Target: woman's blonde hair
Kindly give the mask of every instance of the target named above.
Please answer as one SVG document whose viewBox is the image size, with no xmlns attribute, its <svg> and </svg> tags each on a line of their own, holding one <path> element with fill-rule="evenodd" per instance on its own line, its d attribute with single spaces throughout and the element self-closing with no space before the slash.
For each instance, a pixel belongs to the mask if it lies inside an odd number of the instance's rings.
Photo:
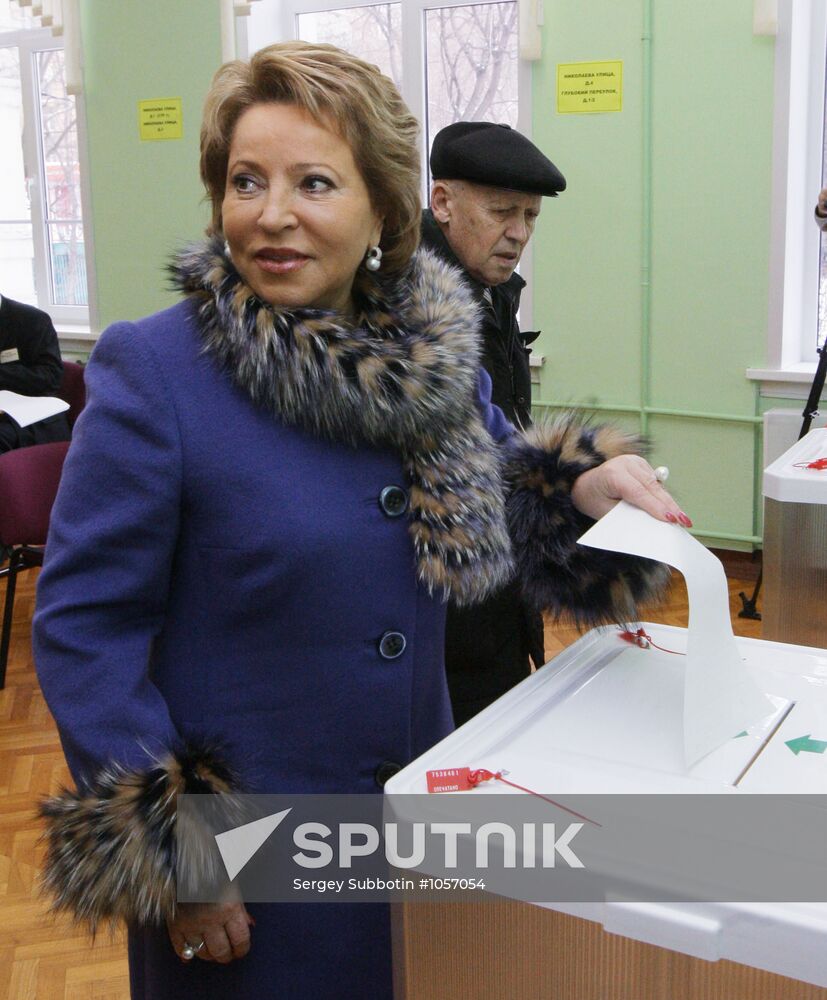
<svg viewBox="0 0 827 1000">
<path fill-rule="evenodd" d="M 206 98 L 201 131 L 200 174 L 212 204 L 212 232 L 221 232 L 221 214 L 232 135 L 239 117 L 253 105 L 272 102 L 290 104 L 301 108 L 328 127 L 333 127 L 349 145 L 369 193 L 372 207 L 384 221 L 381 240 L 383 273 L 399 273 L 406 266 L 418 244 L 420 227 L 420 170 L 418 144 L 419 127 L 391 81 L 373 66 L 334 46 L 296 41 L 276 44 L 256 52 L 249 62 L 235 61 L 223 65 L 216 74 Z"/>
</svg>

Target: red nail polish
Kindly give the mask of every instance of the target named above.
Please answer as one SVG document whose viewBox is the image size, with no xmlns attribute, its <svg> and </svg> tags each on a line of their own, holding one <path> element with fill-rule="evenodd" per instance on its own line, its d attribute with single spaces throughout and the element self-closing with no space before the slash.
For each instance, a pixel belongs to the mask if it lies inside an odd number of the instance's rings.
<svg viewBox="0 0 827 1000">
<path fill-rule="evenodd" d="M 665 519 L 670 523 L 677 523 L 677 519 L 675 515 L 670 512 L 665 512 Z"/>
<path fill-rule="evenodd" d="M 679 516 L 679 520 L 681 524 L 688 528 L 693 526 L 693 522 L 684 512 L 680 512 Z"/>
</svg>

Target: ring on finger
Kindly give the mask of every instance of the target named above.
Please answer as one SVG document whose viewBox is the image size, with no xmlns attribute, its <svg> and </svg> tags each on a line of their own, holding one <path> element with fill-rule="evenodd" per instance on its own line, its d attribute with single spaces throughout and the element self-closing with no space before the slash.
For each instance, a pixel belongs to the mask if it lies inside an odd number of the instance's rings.
<svg viewBox="0 0 827 1000">
<path fill-rule="evenodd" d="M 668 479 L 669 475 L 669 471 L 668 467 L 664 466 L 659 466 L 654 470 L 654 474 L 656 479 L 659 483 L 663 483 Z"/>
<path fill-rule="evenodd" d="M 190 944 L 189 942 L 185 942 L 184 948 L 182 949 L 181 956 L 185 961 L 190 961 L 199 953 L 204 946 L 205 943 L 203 939 L 196 945 Z"/>
</svg>

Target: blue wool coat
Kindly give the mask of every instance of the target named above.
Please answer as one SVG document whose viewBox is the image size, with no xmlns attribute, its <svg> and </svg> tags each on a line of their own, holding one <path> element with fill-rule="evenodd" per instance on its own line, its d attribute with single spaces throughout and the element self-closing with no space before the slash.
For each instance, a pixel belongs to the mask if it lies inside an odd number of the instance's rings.
<svg viewBox="0 0 827 1000">
<path fill-rule="evenodd" d="M 387 486 L 411 492 L 410 471 L 395 447 L 337 441 L 274 417 L 215 355 L 204 351 L 205 296 L 200 294 L 141 322 L 116 324 L 102 335 L 87 369 L 87 405 L 77 424 L 52 519 L 33 626 L 38 674 L 82 798 L 111 762 L 140 773 L 183 744 L 218 743 L 246 792 L 377 792 L 394 765 L 405 765 L 450 731 L 452 722 L 443 666 L 444 603 L 421 583 L 409 520 L 381 499 Z M 138 1000 L 278 998 L 391 998 L 388 908 L 369 904 L 286 904 L 249 907 L 256 920 L 250 955 L 229 965 L 179 961 L 160 922 L 130 926 L 132 996 Z M 512 532 L 546 512 L 558 537 L 563 486 L 612 451 L 591 432 L 579 430 L 577 461 L 569 440 L 564 461 L 560 433 L 551 441 L 529 443 L 530 466 L 516 464 L 509 477 L 517 503 Z M 70 852 L 69 875 L 59 873 L 67 813 L 59 802 L 49 812 L 53 853 L 47 875 L 61 902 L 85 916 L 103 874 L 92 867 L 88 888 Z M 478 410 L 489 435 L 504 443 L 514 432 L 488 398 L 489 380 L 480 373 Z M 217 280 L 213 264 L 204 282 L 219 280 L 217 296 L 246 302 L 228 265 Z M 94 799 L 88 813 L 70 812 L 76 833 L 101 822 Z M 536 483 L 562 471 L 551 502 Z M 575 538 L 582 526 L 568 509 L 568 528 Z M 561 577 L 570 591 L 578 574 L 570 567 Z M 256 312 L 248 334 L 261 334 L 262 316 Z M 99 910 L 132 918 L 130 909 Z M 112 853 L 105 867 L 117 868 L 119 856 Z M 137 830 L 124 849 L 142 842 Z"/>
<path fill-rule="evenodd" d="M 377 771 L 386 762 L 404 765 L 452 730 L 452 720 L 442 662 L 444 605 L 418 585 L 406 518 L 386 515 L 379 500 L 384 487 L 406 484 L 399 456 L 388 450 L 350 449 L 277 423 L 253 404 L 201 350 L 192 304 L 185 302 L 137 324 L 118 324 L 103 334 L 87 370 L 88 402 L 78 423 L 52 519 L 46 562 L 39 585 L 34 637 L 40 684 L 58 723 L 73 777 L 85 784 L 113 760 L 137 767 L 182 739 L 221 741 L 249 792 L 378 792 Z M 185 967 L 171 949 L 166 930 L 131 932 L 133 997 L 160 1000 L 182 996 L 252 998 L 267 995 L 283 997 L 391 997 L 387 908 L 375 905 L 300 905 L 249 908 L 257 919 L 250 956 L 227 967 L 196 961 Z M 390 630 L 405 636 L 405 650 L 394 660 L 383 659 L 379 640 Z M 488 426 L 500 436 L 507 430 L 501 416 L 487 406 Z"/>
</svg>

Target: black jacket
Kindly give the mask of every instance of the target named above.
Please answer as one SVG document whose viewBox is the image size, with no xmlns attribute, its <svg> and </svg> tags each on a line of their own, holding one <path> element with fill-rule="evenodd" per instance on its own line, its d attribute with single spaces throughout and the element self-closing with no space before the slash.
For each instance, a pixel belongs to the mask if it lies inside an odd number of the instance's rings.
<svg viewBox="0 0 827 1000">
<path fill-rule="evenodd" d="M 539 336 L 538 332 L 520 331 L 517 320 L 520 298 L 525 281 L 515 272 L 508 281 L 500 285 L 487 288 L 466 274 L 466 280 L 483 308 L 482 341 L 482 363 L 492 380 L 492 400 L 516 426 L 525 428 L 531 424 L 531 387 L 529 361 L 530 345 Z M 458 267 L 462 267 L 429 210 L 423 212 L 421 243 Z"/>
<path fill-rule="evenodd" d="M 0 305 L 0 390 L 9 390 L 26 396 L 42 396 L 55 395 L 61 381 L 63 369 L 57 334 L 49 314 L 38 309 L 3 296 Z M 69 439 L 70 433 L 66 415 L 62 413 L 21 429 L 14 421 L 4 415 L 0 415 L 0 452 L 39 443 Z M 17 354 L 16 358 L 5 359 L 6 354 Z"/>
<path fill-rule="evenodd" d="M 515 584 L 511 584 L 480 605 L 462 609 L 449 605 L 446 632 L 446 668 L 455 720 L 459 726 L 530 673 L 530 658 L 538 668 L 544 662 L 543 627 L 542 617 L 526 607 Z M 526 427 L 530 424 L 531 389 L 528 345 L 536 339 L 538 333 L 522 333 L 516 320 L 524 281 L 516 272 L 506 283 L 487 289 L 466 274 L 468 284 L 483 307 L 482 340 L 482 363 L 492 380 L 492 400 L 517 427 Z M 430 211 L 425 210 L 422 222 L 422 244 L 457 266 L 462 268 Z"/>
</svg>

